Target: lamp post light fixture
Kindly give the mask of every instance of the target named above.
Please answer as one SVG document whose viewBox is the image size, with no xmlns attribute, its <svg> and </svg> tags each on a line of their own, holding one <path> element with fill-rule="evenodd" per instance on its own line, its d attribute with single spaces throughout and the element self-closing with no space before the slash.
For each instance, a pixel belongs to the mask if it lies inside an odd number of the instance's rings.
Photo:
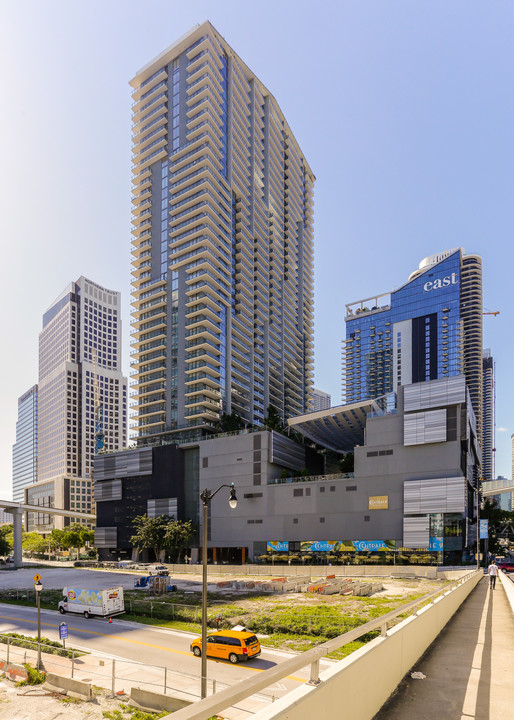
<svg viewBox="0 0 514 720">
<path fill-rule="evenodd" d="M 44 667 L 41 658 L 41 628 L 40 607 L 40 603 L 41 593 L 43 586 L 40 580 L 36 580 L 34 587 L 36 592 L 37 604 L 37 657 L 36 668 L 39 670 L 44 669 Z"/>
<path fill-rule="evenodd" d="M 202 563 L 203 567 L 202 576 L 202 630 L 201 653 L 201 699 L 207 697 L 207 664 L 206 649 L 207 627 L 207 554 L 208 532 L 208 508 L 213 497 L 223 488 L 230 488 L 229 505 L 231 509 L 235 509 L 237 505 L 237 498 L 234 483 L 230 484 L 223 484 L 212 493 L 209 489 L 205 489 L 200 493 L 200 498 L 203 504 L 203 531 L 202 554 Z"/>
</svg>

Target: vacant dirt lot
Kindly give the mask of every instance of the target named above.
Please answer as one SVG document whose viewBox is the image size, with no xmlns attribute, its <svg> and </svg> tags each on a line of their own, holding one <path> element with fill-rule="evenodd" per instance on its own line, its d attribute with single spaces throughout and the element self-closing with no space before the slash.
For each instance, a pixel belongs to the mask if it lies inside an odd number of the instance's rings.
<svg viewBox="0 0 514 720">
<path fill-rule="evenodd" d="M 122 701 L 107 697 L 106 692 L 96 692 L 95 701 L 88 703 L 74 700 L 45 691 L 41 686 L 18 687 L 11 681 L 4 679 L 0 681 L 0 720 L 63 720 L 67 718 L 71 720 L 104 720 L 104 711 L 111 712 L 122 709 Z M 129 715 L 122 715 L 128 719 Z"/>
</svg>

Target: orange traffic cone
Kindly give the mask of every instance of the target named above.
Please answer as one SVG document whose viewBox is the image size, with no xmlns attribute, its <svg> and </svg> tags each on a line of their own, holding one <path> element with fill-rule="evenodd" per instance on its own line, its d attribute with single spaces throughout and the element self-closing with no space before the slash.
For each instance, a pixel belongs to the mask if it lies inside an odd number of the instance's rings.
<svg viewBox="0 0 514 720">
<path fill-rule="evenodd" d="M 112 623 L 112 618 L 109 618 L 109 623 Z"/>
</svg>

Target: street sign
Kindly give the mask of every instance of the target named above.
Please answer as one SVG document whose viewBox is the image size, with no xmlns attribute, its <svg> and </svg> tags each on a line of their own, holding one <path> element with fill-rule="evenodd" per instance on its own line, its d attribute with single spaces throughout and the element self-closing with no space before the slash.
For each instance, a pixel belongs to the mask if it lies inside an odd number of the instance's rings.
<svg viewBox="0 0 514 720">
<path fill-rule="evenodd" d="M 59 636 L 61 640 L 69 638 L 68 637 L 68 628 L 67 624 L 63 622 L 59 626 Z"/>
<path fill-rule="evenodd" d="M 38 574 L 36 574 L 33 579 L 35 583 L 39 583 L 41 580 L 41 576 Z"/>
</svg>

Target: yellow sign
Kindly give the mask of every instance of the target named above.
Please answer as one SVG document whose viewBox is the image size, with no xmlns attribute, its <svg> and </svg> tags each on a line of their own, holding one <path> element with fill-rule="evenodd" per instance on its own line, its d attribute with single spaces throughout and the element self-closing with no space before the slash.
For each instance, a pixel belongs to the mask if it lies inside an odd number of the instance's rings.
<svg viewBox="0 0 514 720">
<path fill-rule="evenodd" d="M 35 583 L 39 583 L 41 579 L 41 576 L 38 574 L 36 574 L 33 579 Z"/>
<path fill-rule="evenodd" d="M 388 496 L 369 496 L 369 506 L 368 506 L 370 510 L 381 509 L 388 509 Z"/>
</svg>

